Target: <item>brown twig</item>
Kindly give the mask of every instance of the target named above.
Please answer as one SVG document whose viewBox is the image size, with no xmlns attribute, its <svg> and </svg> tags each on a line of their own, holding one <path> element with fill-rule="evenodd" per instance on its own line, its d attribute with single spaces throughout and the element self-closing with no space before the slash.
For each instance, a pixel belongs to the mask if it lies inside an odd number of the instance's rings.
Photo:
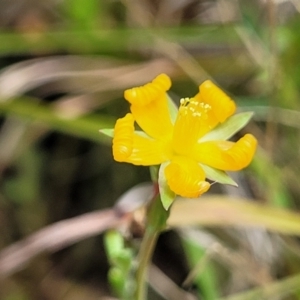
<svg viewBox="0 0 300 300">
<path fill-rule="evenodd" d="M 0 253 L 0 280 L 25 267 L 26 263 L 39 254 L 46 251 L 50 252 L 54 252 L 89 237 L 94 236 L 112 228 L 117 228 L 122 225 L 124 226 L 130 222 L 133 212 L 147 203 L 153 196 L 153 187 L 152 183 L 143 183 L 134 187 L 121 196 L 114 208 L 89 213 L 53 224 L 42 229 L 22 240 L 4 249 Z"/>
<path fill-rule="evenodd" d="M 85 238 L 93 236 L 102 232 L 108 229 L 117 227 L 129 218 L 124 215 L 116 214 L 115 210 L 111 209 L 84 214 L 84 215 L 55 223 L 40 230 L 26 238 L 4 249 L 0 254 L 0 278 L 4 278 L 21 269 L 34 257 L 40 253 L 46 251 L 53 252 L 75 243 Z"/>
</svg>

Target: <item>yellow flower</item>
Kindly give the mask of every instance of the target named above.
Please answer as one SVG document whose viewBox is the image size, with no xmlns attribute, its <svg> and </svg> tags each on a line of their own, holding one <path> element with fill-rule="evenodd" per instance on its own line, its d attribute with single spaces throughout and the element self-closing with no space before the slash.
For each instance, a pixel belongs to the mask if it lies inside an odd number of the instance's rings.
<svg viewBox="0 0 300 300">
<path fill-rule="evenodd" d="M 164 164 L 163 174 L 171 191 L 180 196 L 194 198 L 199 196 L 210 188 L 210 183 L 204 179 L 208 177 L 205 171 L 208 167 L 224 171 L 237 171 L 247 166 L 251 161 L 256 149 L 257 141 L 251 134 L 247 134 L 236 142 L 210 139 L 211 132 L 225 122 L 233 115 L 236 109 L 235 103 L 220 89 L 209 80 L 200 85 L 198 94 L 191 98 L 181 99 L 179 108 L 176 118 L 173 118 L 174 107 L 170 106 L 170 101 L 166 92 L 170 89 L 171 85 L 170 77 L 162 73 L 150 83 L 143 86 L 126 90 L 124 94 L 125 99 L 131 104 L 131 112 L 117 121 L 114 129 L 113 146 L 113 156 L 116 161 L 148 166 Z M 139 126 L 140 130 L 135 130 L 135 122 Z"/>
</svg>

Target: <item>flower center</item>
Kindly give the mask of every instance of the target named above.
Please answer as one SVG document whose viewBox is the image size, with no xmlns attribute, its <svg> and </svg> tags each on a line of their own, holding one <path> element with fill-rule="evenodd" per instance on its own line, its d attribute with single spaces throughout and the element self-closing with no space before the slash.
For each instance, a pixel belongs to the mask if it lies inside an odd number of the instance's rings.
<svg viewBox="0 0 300 300">
<path fill-rule="evenodd" d="M 174 126 L 173 141 L 173 148 L 175 153 L 181 155 L 187 155 L 190 153 L 193 146 L 198 140 L 201 136 L 207 132 L 212 129 L 213 125 L 211 121 L 212 111 L 212 106 L 196 98 L 184 98 L 180 100 L 180 106 L 178 114 L 177 119 Z"/>
<path fill-rule="evenodd" d="M 188 114 L 192 117 L 202 117 L 203 119 L 207 119 L 208 117 L 207 113 L 212 109 L 211 105 L 210 105 L 206 103 L 195 100 L 195 98 L 182 98 L 180 101 L 180 107 L 179 109 L 180 113 L 187 115 Z"/>
</svg>

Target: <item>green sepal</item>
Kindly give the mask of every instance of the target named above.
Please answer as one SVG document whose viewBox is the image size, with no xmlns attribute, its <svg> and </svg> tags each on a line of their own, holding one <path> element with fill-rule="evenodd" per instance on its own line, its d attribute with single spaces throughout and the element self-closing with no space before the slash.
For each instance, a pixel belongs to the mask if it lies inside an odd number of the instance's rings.
<svg viewBox="0 0 300 300">
<path fill-rule="evenodd" d="M 175 124 L 176 119 L 178 114 L 178 108 L 177 106 L 170 96 L 167 93 L 168 106 L 170 114 L 170 117 L 173 124 Z"/>
<path fill-rule="evenodd" d="M 237 132 L 245 126 L 250 120 L 253 115 L 253 112 L 246 112 L 242 113 L 236 114 L 229 118 L 223 123 L 222 123 L 209 132 L 198 140 L 198 142 L 202 142 L 216 140 L 226 140 L 230 138 Z"/>
<path fill-rule="evenodd" d="M 166 180 L 164 172 L 165 167 L 170 163 L 169 162 L 161 164 L 159 171 L 159 177 L 158 181 L 159 187 L 160 196 L 162 204 L 165 210 L 168 210 L 172 204 L 175 199 L 176 195 L 169 187 Z"/>
<path fill-rule="evenodd" d="M 160 198 L 160 195 L 157 195 L 149 206 L 147 214 L 148 219 L 147 222 L 147 228 L 145 234 L 145 235 L 150 234 L 157 233 L 162 231 L 165 230 L 167 220 L 170 214 L 170 210 L 166 210 L 163 206 L 162 202 Z"/>
<path fill-rule="evenodd" d="M 108 129 L 103 129 L 99 130 L 100 133 L 112 138 L 114 137 L 114 128 L 110 128 Z M 140 135 L 140 136 L 149 138 L 149 136 L 145 133 L 143 131 L 135 130 L 135 132 L 134 130 L 135 134 Z"/>
<path fill-rule="evenodd" d="M 226 184 L 231 185 L 237 187 L 238 185 L 226 172 L 210 167 L 209 166 L 200 164 L 201 168 L 203 169 L 205 173 L 207 178 L 211 180 L 222 184 Z"/>
<path fill-rule="evenodd" d="M 99 130 L 100 133 L 112 138 L 114 137 L 114 129 L 112 128 L 108 129 L 103 129 Z"/>
<path fill-rule="evenodd" d="M 150 174 L 152 182 L 156 183 L 158 182 L 159 170 L 159 166 L 157 165 L 153 165 L 155 166 L 150 166 Z"/>
</svg>

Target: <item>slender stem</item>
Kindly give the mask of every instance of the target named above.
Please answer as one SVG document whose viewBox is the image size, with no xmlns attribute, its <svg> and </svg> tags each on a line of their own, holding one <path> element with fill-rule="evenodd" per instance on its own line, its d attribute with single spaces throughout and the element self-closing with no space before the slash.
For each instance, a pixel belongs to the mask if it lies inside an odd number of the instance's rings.
<svg viewBox="0 0 300 300">
<path fill-rule="evenodd" d="M 138 265 L 136 273 L 136 279 L 137 287 L 135 293 L 135 300 L 147 300 L 147 274 L 148 266 L 151 261 L 152 255 L 155 248 L 158 237 L 161 232 L 165 229 L 166 225 L 166 221 L 170 213 L 164 209 L 162 205 L 159 193 L 157 187 L 157 194 L 152 201 L 147 209 L 146 230 L 143 238 L 138 256 Z"/>
<path fill-rule="evenodd" d="M 138 300 L 143 300 L 147 299 L 147 274 L 148 266 L 151 260 L 153 252 L 154 251 L 157 240 L 159 234 L 159 230 L 156 231 L 151 228 L 147 228 L 145 234 L 144 238 L 143 238 L 139 254 L 138 261 L 138 268 L 136 274 L 136 280 L 137 284 L 136 295 L 135 299 Z"/>
</svg>

